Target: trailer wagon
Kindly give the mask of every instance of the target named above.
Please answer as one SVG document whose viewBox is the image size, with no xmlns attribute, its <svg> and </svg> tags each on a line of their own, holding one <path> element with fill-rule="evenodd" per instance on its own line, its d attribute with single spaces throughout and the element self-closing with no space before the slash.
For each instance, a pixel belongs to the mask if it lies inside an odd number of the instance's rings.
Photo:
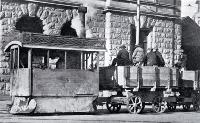
<svg viewBox="0 0 200 123">
<path fill-rule="evenodd" d="M 199 110 L 199 83 L 200 75 L 199 71 L 186 71 L 180 72 L 179 69 L 171 67 L 142 66 L 141 67 L 131 66 L 116 66 L 114 67 L 104 67 L 100 68 L 100 94 L 98 100 L 98 104 L 101 105 L 106 104 L 107 108 L 110 112 L 119 112 L 121 108 L 121 105 L 127 105 L 127 110 L 131 113 L 141 113 L 145 106 L 146 105 L 152 105 L 153 110 L 158 113 L 161 113 L 168 109 L 173 112 L 176 108 L 176 106 L 182 106 L 184 110 L 189 110 L 192 105 L 194 110 Z"/>
<path fill-rule="evenodd" d="M 5 52 L 10 52 L 11 84 L 11 88 L 12 104 L 10 112 L 14 114 L 21 113 L 44 113 L 67 112 L 92 112 L 96 110 L 96 106 L 94 102 L 98 96 L 99 90 L 99 51 L 105 51 L 105 42 L 96 39 L 76 38 L 61 36 L 52 36 L 39 34 L 29 33 L 18 33 L 12 41 L 5 46 Z"/>
</svg>

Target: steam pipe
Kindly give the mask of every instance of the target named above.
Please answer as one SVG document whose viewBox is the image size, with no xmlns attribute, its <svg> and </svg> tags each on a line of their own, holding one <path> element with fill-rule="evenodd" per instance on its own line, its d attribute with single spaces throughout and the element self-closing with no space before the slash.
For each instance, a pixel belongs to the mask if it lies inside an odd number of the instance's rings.
<svg viewBox="0 0 200 123">
<path fill-rule="evenodd" d="M 78 9 L 80 21 L 81 21 L 81 23 L 80 27 L 81 25 L 80 29 L 80 33 L 79 37 L 81 38 L 85 38 L 86 36 L 85 23 L 85 13 L 87 13 L 87 7 L 82 6 L 81 5 Z"/>
</svg>

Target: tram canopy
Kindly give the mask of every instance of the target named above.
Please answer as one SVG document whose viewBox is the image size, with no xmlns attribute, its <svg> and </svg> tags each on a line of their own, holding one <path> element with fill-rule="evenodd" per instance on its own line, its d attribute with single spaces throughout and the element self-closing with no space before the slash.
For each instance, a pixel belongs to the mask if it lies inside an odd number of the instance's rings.
<svg viewBox="0 0 200 123">
<path fill-rule="evenodd" d="M 5 52 L 9 52 L 12 45 L 17 45 L 21 47 L 28 48 L 50 49 L 65 50 L 69 50 L 88 51 L 106 51 L 105 45 L 105 41 L 100 40 L 93 38 L 82 38 L 63 36 L 55 36 L 47 35 L 32 33 L 22 32 L 24 33 L 18 33 L 18 35 L 13 35 L 15 40 L 11 40 L 10 43 L 7 44 L 4 49 Z"/>
</svg>

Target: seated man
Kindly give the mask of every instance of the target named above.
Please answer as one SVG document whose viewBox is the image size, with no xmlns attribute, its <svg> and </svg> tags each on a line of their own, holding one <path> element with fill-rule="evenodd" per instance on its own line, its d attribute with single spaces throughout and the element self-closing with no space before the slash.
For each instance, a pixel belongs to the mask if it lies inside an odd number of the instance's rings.
<svg viewBox="0 0 200 123">
<path fill-rule="evenodd" d="M 126 47 L 125 45 L 122 45 L 119 47 L 120 49 L 118 53 L 116 58 L 114 58 L 111 66 L 115 66 L 117 64 L 119 66 L 123 66 L 131 64 L 130 63 L 128 50 L 127 52 Z"/>
</svg>

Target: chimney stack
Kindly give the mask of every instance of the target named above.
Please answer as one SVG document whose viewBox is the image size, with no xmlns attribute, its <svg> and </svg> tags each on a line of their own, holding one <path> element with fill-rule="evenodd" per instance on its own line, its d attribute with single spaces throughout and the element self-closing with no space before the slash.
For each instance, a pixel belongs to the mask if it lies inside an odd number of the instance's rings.
<svg viewBox="0 0 200 123">
<path fill-rule="evenodd" d="M 80 33 L 79 37 L 82 38 L 86 38 L 86 34 L 85 25 L 85 13 L 87 13 L 87 7 L 81 6 L 78 8 L 79 17 L 81 22 Z"/>
</svg>

